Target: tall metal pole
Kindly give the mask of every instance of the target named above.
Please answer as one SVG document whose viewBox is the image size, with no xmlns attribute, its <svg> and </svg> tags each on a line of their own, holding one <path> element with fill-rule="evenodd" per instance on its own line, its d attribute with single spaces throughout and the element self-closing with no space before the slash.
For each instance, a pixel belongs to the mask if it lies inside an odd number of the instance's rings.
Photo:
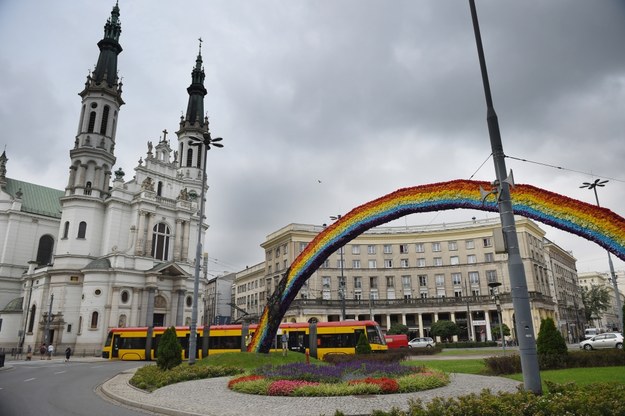
<svg viewBox="0 0 625 416">
<path fill-rule="evenodd" d="M 504 181 L 507 177 L 507 172 L 497 117 L 492 100 L 476 9 L 474 0 L 469 0 L 479 60 L 487 107 L 487 120 L 493 158 L 499 189 L 499 209 L 504 239 L 507 248 L 508 258 L 508 265 L 511 287 L 511 293 L 518 331 L 520 357 L 525 389 L 536 394 L 542 394 L 542 390 L 535 339 L 530 306 L 528 289 L 517 236 L 508 182 Z"/>
<path fill-rule="evenodd" d="M 607 252 L 611 279 L 616 301 L 615 300 L 615 305 L 617 310 L 617 314 L 618 319 L 617 328 L 620 332 L 624 329 L 622 327 L 623 323 L 622 306 L 621 302 L 619 288 L 618 290 L 617 276 L 615 272 L 610 252 Z M 597 206 L 600 207 L 599 199 L 598 198 L 597 187 L 603 187 L 609 180 L 603 180 L 597 179 L 592 183 L 584 182 L 580 188 L 584 188 L 593 189 L 595 197 Z"/>
<path fill-rule="evenodd" d="M 52 308 L 54 296 L 55 295 L 51 294 L 48 315 L 46 321 L 45 327 L 44 342 L 47 346 L 49 344 L 50 336 L 49 337 L 50 332 L 50 328 L 52 316 Z"/>
<path fill-rule="evenodd" d="M 190 327 L 189 352 L 189 365 L 193 365 L 196 361 L 197 345 L 197 330 L 198 310 L 199 284 L 200 270 L 202 255 L 202 234 L 204 211 L 207 154 L 211 144 L 217 147 L 224 147 L 219 143 L 213 143 L 223 140 L 220 138 L 212 139 L 210 133 L 208 132 L 203 135 L 203 139 L 194 138 L 197 142 L 191 144 L 198 147 L 198 154 L 203 154 L 204 157 L 202 169 L 200 204 L 200 208 L 198 222 L 198 233 L 195 262 L 192 311 Z"/>
<path fill-rule="evenodd" d="M 340 260 L 340 266 L 339 289 L 339 295 L 341 302 L 341 321 L 344 321 L 346 318 L 346 283 L 344 273 L 344 246 L 339 248 Z M 336 216 L 329 216 L 333 220 L 337 220 L 341 218 L 340 213 Z"/>
</svg>

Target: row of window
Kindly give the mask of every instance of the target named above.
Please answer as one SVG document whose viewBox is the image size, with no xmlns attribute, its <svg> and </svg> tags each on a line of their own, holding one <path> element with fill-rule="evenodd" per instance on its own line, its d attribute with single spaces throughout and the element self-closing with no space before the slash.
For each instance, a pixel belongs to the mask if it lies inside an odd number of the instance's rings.
<svg viewBox="0 0 625 416">
<path fill-rule="evenodd" d="M 480 281 L 479 271 L 470 271 L 466 274 L 471 285 L 479 285 Z M 462 273 L 455 272 L 448 275 L 452 285 L 457 286 L 462 285 Z M 447 279 L 446 274 L 434 274 L 435 287 L 444 287 Z M 401 285 L 403 289 L 412 289 L 412 275 L 401 276 Z M 497 274 L 496 270 L 486 270 L 486 278 L 488 283 L 497 282 Z M 418 287 L 428 287 L 428 274 L 417 275 Z M 353 287 L 356 289 L 362 289 L 363 285 L 363 276 L 353 276 Z M 378 288 L 379 276 L 368 276 L 369 288 L 374 289 Z M 385 276 L 384 280 L 387 288 L 394 288 L 396 276 Z M 330 288 L 332 279 L 330 276 L 322 276 L 322 288 Z M 337 279 L 337 287 L 340 287 L 341 281 L 340 275 Z M 309 285 L 307 280 L 305 286 Z"/>
<path fill-rule="evenodd" d="M 433 257 L 431 266 L 445 266 L 444 261 L 442 257 Z M 466 256 L 466 264 L 474 264 L 478 263 L 477 255 L 471 254 Z M 362 266 L 363 262 L 359 259 L 352 259 L 351 264 L 351 268 L 358 269 L 363 268 Z M 484 263 L 491 263 L 495 261 L 494 253 L 484 253 Z M 460 265 L 460 256 L 450 256 L 448 265 Z M 429 267 L 425 258 L 416 258 L 416 267 Z M 367 262 L 368 268 L 373 269 L 378 268 L 378 263 L 376 259 L 368 259 Z M 383 259 L 383 268 L 393 268 L 394 264 L 393 259 Z M 399 267 L 404 268 L 412 267 L 410 265 L 409 259 L 400 259 L 399 263 Z M 336 268 L 346 267 L 345 261 L 341 259 L 336 259 Z M 320 268 L 331 268 L 330 260 L 327 258 Z"/>
<path fill-rule="evenodd" d="M 418 242 L 420 243 L 413 243 L 415 248 L 414 252 L 419 253 L 426 253 L 426 247 L 429 245 L 431 252 L 442 252 L 443 243 L 439 242 L 424 243 Z M 411 244 L 406 243 L 397 245 L 389 244 L 382 244 L 382 253 L 387 254 L 393 254 L 393 247 L 398 246 L 399 253 L 402 254 L 409 253 Z M 458 241 L 446 241 L 448 251 L 457 251 L 459 247 Z M 366 250 L 367 254 L 372 255 L 377 254 L 379 245 L 366 245 Z M 482 246 L 486 248 L 493 246 L 493 242 L 491 237 L 483 237 L 481 241 Z M 350 244 L 351 250 L 351 254 L 356 255 L 361 254 L 361 245 L 355 244 Z M 474 238 L 468 240 L 464 240 L 465 248 L 470 250 L 476 247 Z M 300 253 L 304 250 L 308 243 L 301 242 L 299 248 Z M 344 253 L 344 247 L 341 247 L 338 251 L 339 254 Z M 280 248 L 276 249 L 276 253 L 278 256 Z"/>
<path fill-rule="evenodd" d="M 77 238 L 82 239 L 86 238 L 87 223 L 84 221 L 80 221 L 77 234 Z M 62 237 L 63 239 L 67 239 L 69 235 L 70 222 L 66 221 L 64 224 Z"/>
</svg>

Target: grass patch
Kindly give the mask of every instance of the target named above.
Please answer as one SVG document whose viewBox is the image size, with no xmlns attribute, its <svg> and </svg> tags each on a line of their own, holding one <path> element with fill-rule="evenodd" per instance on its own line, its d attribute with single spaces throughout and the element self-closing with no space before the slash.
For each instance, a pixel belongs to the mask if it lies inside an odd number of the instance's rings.
<svg viewBox="0 0 625 416">
<path fill-rule="evenodd" d="M 445 349 L 436 355 L 439 356 L 474 356 L 478 355 L 480 356 L 484 355 L 493 356 L 497 356 L 504 355 L 502 348 L 482 348 L 480 349 Z M 510 350 L 506 350 L 506 354 L 510 354 Z"/>
<path fill-rule="evenodd" d="M 614 383 L 625 385 L 625 372 L 623 367 L 595 367 L 593 368 L 579 368 L 556 370 L 550 370 L 540 371 L 541 380 L 543 389 L 546 391 L 546 382 L 549 382 L 561 384 L 574 383 L 579 386 L 584 386 L 596 383 L 603 383 L 607 381 Z M 506 377 L 523 382 L 523 374 L 514 374 Z"/>
<path fill-rule="evenodd" d="M 281 352 L 271 352 L 267 354 L 259 353 L 234 352 L 232 353 L 223 353 L 210 355 L 197 363 L 203 366 L 233 366 L 247 371 L 265 365 L 279 365 L 306 361 L 305 355 L 298 353 L 289 353 L 285 358 Z M 310 357 L 310 363 L 320 364 L 320 361 Z"/>
<path fill-rule="evenodd" d="M 483 359 L 457 359 L 453 360 L 410 360 L 404 364 L 412 366 L 424 366 L 428 368 L 434 369 L 448 373 L 452 373 L 481 374 L 485 374 L 486 370 L 486 366 Z"/>
</svg>

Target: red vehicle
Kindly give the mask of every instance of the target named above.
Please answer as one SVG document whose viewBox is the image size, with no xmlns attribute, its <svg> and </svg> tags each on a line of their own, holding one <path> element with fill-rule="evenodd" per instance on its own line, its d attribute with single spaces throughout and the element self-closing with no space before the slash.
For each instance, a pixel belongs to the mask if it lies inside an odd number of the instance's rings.
<svg viewBox="0 0 625 416">
<path fill-rule="evenodd" d="M 401 334 L 394 335 L 384 335 L 385 339 L 388 349 L 405 348 L 409 347 L 407 335 Z"/>
</svg>

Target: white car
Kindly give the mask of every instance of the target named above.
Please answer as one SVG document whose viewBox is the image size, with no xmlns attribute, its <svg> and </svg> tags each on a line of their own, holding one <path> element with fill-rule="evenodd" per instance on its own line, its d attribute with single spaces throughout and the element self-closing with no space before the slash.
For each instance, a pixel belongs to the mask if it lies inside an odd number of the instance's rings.
<svg viewBox="0 0 625 416">
<path fill-rule="evenodd" d="M 409 341 L 408 346 L 409 344 L 409 348 L 430 348 L 435 347 L 436 343 L 432 338 L 428 337 L 422 337 L 420 338 L 415 338 Z"/>
<path fill-rule="evenodd" d="M 604 333 L 602 334 L 596 335 L 586 340 L 582 341 L 579 345 L 580 349 L 589 350 L 605 348 L 610 348 L 623 349 L 623 335 L 619 333 Z"/>
</svg>

